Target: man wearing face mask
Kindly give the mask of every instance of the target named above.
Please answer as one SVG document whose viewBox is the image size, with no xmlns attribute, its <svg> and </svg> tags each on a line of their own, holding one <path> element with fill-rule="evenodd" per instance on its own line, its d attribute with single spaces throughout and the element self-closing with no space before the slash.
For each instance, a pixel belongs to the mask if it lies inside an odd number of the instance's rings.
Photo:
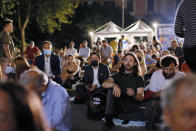
<svg viewBox="0 0 196 131">
<path fill-rule="evenodd" d="M 47 75 L 48 77 L 49 78 L 60 84 L 62 83 L 62 79 L 59 77 L 61 73 L 61 68 L 60 59 L 56 54 L 55 56 L 52 52 L 52 45 L 50 41 L 44 41 L 42 47 L 43 54 L 37 57 L 36 57 L 35 61 L 35 65 Z"/>
<path fill-rule="evenodd" d="M 146 94 L 146 99 L 149 99 L 149 97 L 159 98 L 163 89 L 165 89 L 166 86 L 176 79 L 180 78 L 184 76 L 184 73 L 177 71 L 178 63 L 178 59 L 176 57 L 168 55 L 168 56 L 163 57 L 161 60 L 161 64 L 162 70 L 155 71 L 152 75 L 150 82 L 150 85 L 149 90 Z"/>
<path fill-rule="evenodd" d="M 88 100 L 89 97 L 95 93 L 98 93 L 103 91 L 102 84 L 109 76 L 109 72 L 108 67 L 100 63 L 100 55 L 94 52 L 90 54 L 90 60 L 91 64 L 86 68 L 84 76 L 80 85 L 78 87 L 77 85 L 77 90 L 80 95 L 82 100 Z"/>
</svg>

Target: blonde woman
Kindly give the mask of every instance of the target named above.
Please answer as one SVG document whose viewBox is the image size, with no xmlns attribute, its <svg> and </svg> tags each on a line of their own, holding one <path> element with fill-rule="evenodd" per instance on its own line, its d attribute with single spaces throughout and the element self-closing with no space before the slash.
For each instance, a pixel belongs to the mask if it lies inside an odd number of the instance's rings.
<svg viewBox="0 0 196 131">
<path fill-rule="evenodd" d="M 135 53 L 139 61 L 141 70 L 141 74 L 144 78 L 144 76 L 147 72 L 147 69 L 144 55 L 143 51 L 139 49 L 140 50 L 135 51 Z"/>
</svg>

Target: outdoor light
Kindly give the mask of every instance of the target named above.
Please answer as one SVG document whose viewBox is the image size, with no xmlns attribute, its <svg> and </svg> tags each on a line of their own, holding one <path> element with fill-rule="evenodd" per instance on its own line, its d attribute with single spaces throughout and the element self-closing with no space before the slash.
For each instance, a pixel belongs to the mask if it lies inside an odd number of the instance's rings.
<svg viewBox="0 0 196 131">
<path fill-rule="evenodd" d="M 89 35 L 92 36 L 93 34 L 93 32 L 89 32 Z"/>
<path fill-rule="evenodd" d="M 157 25 L 156 21 L 154 24 L 153 22 L 153 27 L 156 28 L 157 28 L 158 23 Z"/>
</svg>

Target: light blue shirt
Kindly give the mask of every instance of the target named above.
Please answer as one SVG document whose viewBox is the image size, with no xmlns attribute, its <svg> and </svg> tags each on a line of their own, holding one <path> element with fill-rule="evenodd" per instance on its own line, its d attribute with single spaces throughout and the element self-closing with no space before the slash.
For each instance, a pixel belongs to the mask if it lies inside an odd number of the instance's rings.
<svg viewBox="0 0 196 131">
<path fill-rule="evenodd" d="M 67 92 L 62 86 L 51 80 L 50 79 L 47 90 L 43 93 L 42 94 L 42 102 L 44 109 L 44 113 L 45 111 L 46 118 L 48 118 L 48 122 L 50 126 L 58 131 L 70 131 L 71 129 L 71 111 L 70 107 L 69 96 Z"/>
<path fill-rule="evenodd" d="M 85 58 L 88 58 L 90 54 L 90 48 L 86 47 L 87 48 L 84 47 L 82 48 L 80 48 L 79 51 L 79 56 L 81 56 Z"/>
</svg>

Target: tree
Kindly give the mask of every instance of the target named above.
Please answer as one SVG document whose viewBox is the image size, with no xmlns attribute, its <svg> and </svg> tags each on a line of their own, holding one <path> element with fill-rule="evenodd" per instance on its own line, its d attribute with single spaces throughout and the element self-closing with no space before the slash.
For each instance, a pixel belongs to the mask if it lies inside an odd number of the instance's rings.
<svg viewBox="0 0 196 131">
<path fill-rule="evenodd" d="M 75 13 L 75 8 L 77 8 L 78 4 L 78 0 L 1 0 L 1 6 L 2 8 L 0 12 L 1 16 L 8 15 L 16 15 L 17 17 L 18 29 L 19 27 L 22 44 L 22 49 L 24 53 L 25 47 L 25 30 L 30 20 L 30 19 L 34 19 L 39 25 L 42 31 L 44 32 L 48 32 L 52 33 L 56 29 L 60 30 L 61 28 L 61 24 L 64 23 L 69 23 L 71 22 L 69 18 Z"/>
</svg>

